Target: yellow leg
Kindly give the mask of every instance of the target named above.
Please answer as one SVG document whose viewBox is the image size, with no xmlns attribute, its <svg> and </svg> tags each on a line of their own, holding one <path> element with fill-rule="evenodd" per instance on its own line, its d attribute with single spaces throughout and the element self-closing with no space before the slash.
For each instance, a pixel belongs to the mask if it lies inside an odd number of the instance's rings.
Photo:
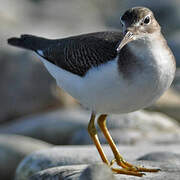
<svg viewBox="0 0 180 180">
<path fill-rule="evenodd" d="M 160 170 L 158 169 L 149 169 L 141 167 L 135 166 L 125 161 L 121 154 L 119 152 L 109 132 L 106 125 L 106 121 L 107 115 L 105 114 L 101 115 L 100 115 L 98 119 L 98 123 L 100 128 L 104 135 L 111 148 L 115 158 L 116 163 L 124 169 L 129 172 L 129 171 L 132 172 L 136 173 L 138 172 L 157 172 Z M 118 173 L 119 169 L 112 168 L 113 171 Z M 140 174 L 144 175 L 142 173 Z"/>
<path fill-rule="evenodd" d="M 92 112 L 91 117 L 88 127 L 88 131 L 94 143 L 95 144 L 98 151 L 103 162 L 109 166 L 111 166 L 111 165 L 108 160 L 102 148 L 99 140 L 97 135 L 97 131 L 94 124 L 95 120 L 95 114 L 93 113 Z M 141 176 L 144 174 L 142 173 L 141 173 L 130 171 L 126 169 L 118 169 L 118 170 L 114 168 L 111 168 L 113 172 L 120 174 L 132 175 L 137 176 Z"/>
<path fill-rule="evenodd" d="M 108 166 L 109 164 L 109 162 L 101 146 L 99 139 L 97 135 L 97 131 L 94 124 L 95 120 L 95 115 L 93 112 L 91 115 L 90 121 L 88 125 L 88 131 L 98 151 L 103 162 L 107 164 Z"/>
</svg>

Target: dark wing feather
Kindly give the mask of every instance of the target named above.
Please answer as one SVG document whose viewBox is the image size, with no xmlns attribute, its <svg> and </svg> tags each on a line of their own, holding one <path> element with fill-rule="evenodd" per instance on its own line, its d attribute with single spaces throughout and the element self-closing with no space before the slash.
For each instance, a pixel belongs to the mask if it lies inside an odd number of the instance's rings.
<svg viewBox="0 0 180 180">
<path fill-rule="evenodd" d="M 80 76 L 84 76 L 88 70 L 92 67 L 94 67 L 107 62 L 113 59 L 117 56 L 117 52 L 116 50 L 117 44 L 121 41 L 122 37 L 121 33 L 117 32 L 101 32 L 97 33 L 94 33 L 83 35 L 68 38 L 57 40 L 55 41 L 58 41 L 47 48 L 43 49 L 43 57 L 49 61 L 64 69 Z"/>
<path fill-rule="evenodd" d="M 122 33 L 118 32 L 107 32 L 102 32 L 92 33 L 76 36 L 55 40 L 51 40 L 35 36 L 29 35 L 23 35 L 19 38 L 10 38 L 8 41 L 9 44 L 20 47 L 32 50 L 34 51 L 52 63 L 68 71 L 83 77 L 91 67 L 94 67 L 107 62 L 113 59 L 118 55 L 116 49 L 118 44 L 122 39 Z M 42 53 L 42 54 L 38 52 L 39 49 Z"/>
</svg>

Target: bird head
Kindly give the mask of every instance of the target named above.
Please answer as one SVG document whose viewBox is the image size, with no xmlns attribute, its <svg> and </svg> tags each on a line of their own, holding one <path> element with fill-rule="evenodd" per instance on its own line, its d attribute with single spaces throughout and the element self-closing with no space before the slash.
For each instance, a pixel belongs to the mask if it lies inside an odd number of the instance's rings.
<svg viewBox="0 0 180 180">
<path fill-rule="evenodd" d="M 134 40 L 140 39 L 148 37 L 148 36 L 161 31 L 161 29 L 153 14 L 153 13 L 150 9 L 143 7 L 135 7 L 126 11 L 120 19 L 121 25 L 122 23 L 123 33 L 123 38 L 119 45 L 117 49 L 117 51 L 119 51 L 128 43 Z"/>
</svg>

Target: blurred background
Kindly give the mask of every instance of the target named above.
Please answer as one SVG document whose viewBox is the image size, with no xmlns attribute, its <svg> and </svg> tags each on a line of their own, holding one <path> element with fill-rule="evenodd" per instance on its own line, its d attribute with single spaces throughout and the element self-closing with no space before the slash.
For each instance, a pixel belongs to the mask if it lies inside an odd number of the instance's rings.
<svg viewBox="0 0 180 180">
<path fill-rule="evenodd" d="M 57 87 L 54 80 L 33 53 L 28 51 L 9 46 L 7 44 L 7 38 L 14 36 L 18 36 L 21 34 L 32 34 L 42 36 L 49 38 L 62 38 L 68 36 L 97 31 L 110 30 L 115 30 L 119 31 L 121 28 L 119 18 L 126 9 L 135 6 L 145 6 L 149 8 L 153 11 L 172 50 L 176 58 L 177 64 L 177 71 L 175 79 L 172 86 L 158 102 L 144 111 L 140 111 L 131 115 L 125 115 L 110 117 L 112 119 L 122 119 L 122 122 L 110 121 L 109 125 L 117 143 L 132 145 L 140 142 L 146 132 L 146 138 L 153 143 L 180 143 L 180 129 L 179 125 L 180 119 L 180 69 L 180 29 L 180 0 L 150 0 L 152 1 L 142 0 L 137 1 L 131 0 L 85 0 L 15 0 L 0 0 L 0 100 L 0 173 L 7 179 L 12 177 L 18 164 L 23 157 L 36 150 L 54 145 L 81 144 L 90 144 L 91 142 L 86 131 L 90 113 L 86 111 L 70 96 Z M 154 128 L 154 136 L 150 134 L 151 130 L 149 127 Z M 12 161 L 11 166 L 6 167 L 8 161 Z M 133 119 L 139 119 L 135 123 Z M 146 123 L 142 119 L 148 119 Z M 158 134 L 159 139 L 154 138 Z M 158 113 L 154 115 L 154 112 L 162 112 Z M 129 126 L 125 123 L 129 121 Z M 125 136 L 122 132 L 127 133 Z M 144 126 L 146 130 L 144 133 Z"/>
</svg>

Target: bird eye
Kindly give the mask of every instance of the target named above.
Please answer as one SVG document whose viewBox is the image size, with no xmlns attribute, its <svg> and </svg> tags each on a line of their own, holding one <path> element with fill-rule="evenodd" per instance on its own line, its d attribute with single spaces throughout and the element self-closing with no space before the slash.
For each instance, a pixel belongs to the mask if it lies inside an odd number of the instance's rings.
<svg viewBox="0 0 180 180">
<path fill-rule="evenodd" d="M 150 22 L 150 17 L 148 16 L 144 19 L 143 23 L 144 21 L 144 24 L 149 24 Z"/>
</svg>

